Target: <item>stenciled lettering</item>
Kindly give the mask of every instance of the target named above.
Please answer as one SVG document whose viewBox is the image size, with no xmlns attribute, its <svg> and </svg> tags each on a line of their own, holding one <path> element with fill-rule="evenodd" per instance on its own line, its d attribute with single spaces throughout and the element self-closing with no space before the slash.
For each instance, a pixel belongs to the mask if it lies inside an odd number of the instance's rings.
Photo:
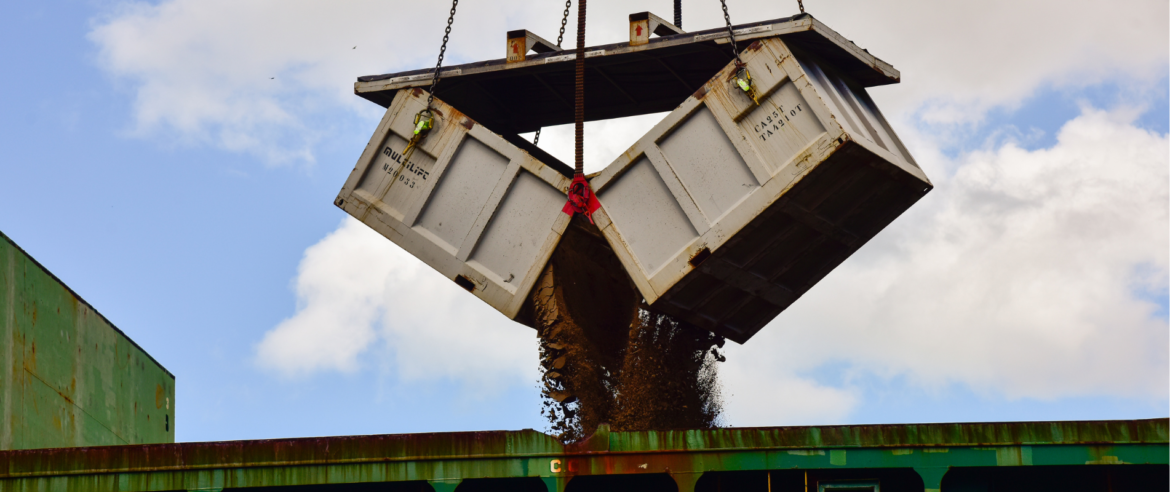
<svg viewBox="0 0 1170 492">
<path fill-rule="evenodd" d="M 382 154 L 388 157 L 394 162 L 401 165 L 392 167 L 388 161 L 383 164 L 383 171 L 387 172 L 392 178 L 396 178 L 405 183 L 406 182 L 401 175 L 404 173 L 412 174 L 419 177 L 423 180 L 429 179 L 429 172 L 413 161 L 404 161 L 403 156 L 399 153 L 388 146 L 383 149 Z M 409 184 L 412 189 L 415 183 L 414 180 L 410 180 Z"/>
<path fill-rule="evenodd" d="M 762 141 L 765 141 L 786 126 L 786 122 L 791 121 L 790 117 L 795 117 L 798 113 L 803 112 L 802 104 L 797 104 L 794 109 L 786 110 L 782 105 L 777 107 L 777 109 L 766 115 L 753 125 L 753 130 Z"/>
</svg>

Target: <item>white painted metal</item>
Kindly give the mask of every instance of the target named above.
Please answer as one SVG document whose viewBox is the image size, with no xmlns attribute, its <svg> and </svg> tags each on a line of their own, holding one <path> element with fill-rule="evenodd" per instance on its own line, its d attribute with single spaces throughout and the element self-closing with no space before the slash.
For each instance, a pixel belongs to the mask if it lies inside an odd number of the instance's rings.
<svg viewBox="0 0 1170 492">
<path fill-rule="evenodd" d="M 646 300 L 658 308 L 742 343 L 824 275 L 817 273 L 790 286 L 762 265 L 787 260 L 770 256 L 793 254 L 780 247 L 772 254 L 762 245 L 739 248 L 749 253 L 720 250 L 738 239 L 749 242 L 798 241 L 797 236 L 775 239 L 766 218 L 784 208 L 784 217 L 801 223 L 792 227 L 817 233 L 809 242 L 838 248 L 815 259 L 831 269 L 932 187 L 861 87 L 849 83 L 811 55 L 795 55 L 779 37 L 763 38 L 742 53 L 758 93 L 759 105 L 734 84 L 734 63 L 725 68 L 591 181 L 603 206 L 594 218 Z M 797 198 L 794 190 L 813 189 L 807 177 L 815 173 L 839 173 L 858 185 L 831 182 L 817 200 Z M 854 224 L 848 221 L 866 207 L 882 209 L 879 217 Z M 838 205 L 852 207 L 852 216 L 833 216 Z"/>
<path fill-rule="evenodd" d="M 569 221 L 569 216 L 561 212 L 570 179 L 435 98 L 435 125 L 407 162 L 402 155 L 414 129 L 414 116 L 426 106 L 426 92 L 417 89 L 399 91 L 334 203 L 512 319 L 516 317 Z"/>
</svg>

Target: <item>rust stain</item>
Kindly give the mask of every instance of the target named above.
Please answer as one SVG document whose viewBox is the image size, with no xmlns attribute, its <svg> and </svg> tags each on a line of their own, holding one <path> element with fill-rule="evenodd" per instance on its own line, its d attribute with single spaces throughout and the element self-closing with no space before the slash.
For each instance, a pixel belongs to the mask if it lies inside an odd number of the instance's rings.
<svg viewBox="0 0 1170 492">
<path fill-rule="evenodd" d="M 708 247 L 704 247 L 695 253 L 687 262 L 693 267 L 697 267 L 704 261 L 711 256 L 711 252 Z"/>
<path fill-rule="evenodd" d="M 156 384 L 156 390 L 155 397 L 156 409 L 161 409 L 163 405 L 165 396 L 165 390 L 161 384 Z"/>
<path fill-rule="evenodd" d="M 412 89 L 411 94 L 416 97 L 419 97 L 423 92 L 421 88 L 416 87 Z"/>
<path fill-rule="evenodd" d="M 469 118 L 463 118 L 462 122 L 461 120 L 461 125 L 465 127 L 467 130 L 471 130 L 474 126 L 475 122 Z"/>
<path fill-rule="evenodd" d="M 0 451 L 0 479 L 84 474 L 273 467 L 275 471 L 301 465 L 339 466 L 349 464 L 423 461 L 452 457 L 483 459 L 542 457 L 560 459 L 562 465 L 552 473 L 577 472 L 590 474 L 609 465 L 598 460 L 613 460 L 616 469 L 634 469 L 650 459 L 651 469 L 682 469 L 708 453 L 779 449 L 823 449 L 827 447 L 922 448 L 925 453 L 960 446 L 1039 444 L 1114 445 L 1123 443 L 1149 446 L 1149 456 L 1165 456 L 1167 418 L 1135 421 L 950 424 L 913 424 L 662 431 L 615 432 L 571 446 L 561 445 L 551 436 L 531 430 L 329 437 L 244 441 L 107 446 Z M 1112 456 L 1106 449 L 1092 450 L 1094 456 Z M 721 465 L 733 470 L 736 464 L 728 462 Z"/>
<path fill-rule="evenodd" d="M 700 100 L 704 98 L 708 91 L 708 86 L 705 84 L 701 86 L 694 92 L 693 97 Z"/>
</svg>

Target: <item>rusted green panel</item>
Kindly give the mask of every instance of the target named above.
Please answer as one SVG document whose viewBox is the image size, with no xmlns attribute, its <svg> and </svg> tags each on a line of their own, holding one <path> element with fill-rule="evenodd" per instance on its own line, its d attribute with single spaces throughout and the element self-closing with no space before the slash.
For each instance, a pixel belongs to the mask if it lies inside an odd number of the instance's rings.
<svg viewBox="0 0 1170 492">
<path fill-rule="evenodd" d="M 1158 420 L 751 428 L 656 432 L 610 432 L 604 426 L 586 442 L 565 446 L 551 437 L 533 430 L 339 437 L 55 449 L 0 452 L 0 490 L 108 490 L 137 491 L 209 490 L 224 488 L 419 481 L 452 486 L 465 479 L 535 477 L 560 492 L 575 476 L 669 474 L 684 492 L 690 492 L 704 473 L 810 470 L 823 477 L 852 470 L 914 470 L 929 490 L 937 490 L 950 469 L 998 468 L 1109 467 L 1123 476 L 1128 465 L 1167 466 L 1169 420 Z"/>
<path fill-rule="evenodd" d="M 6 236 L 0 233 L 0 358 L 4 366 L 0 370 L 0 449 L 24 449 L 174 442 L 174 376 Z"/>
<path fill-rule="evenodd" d="M 659 431 L 608 433 L 608 451 L 639 451 L 653 449 L 733 449 L 758 448 L 914 447 L 1051 444 L 1114 444 L 1140 442 L 1169 442 L 1165 420 L 1128 420 L 1124 421 L 1076 421 L 1042 422 L 866 425 L 803 427 L 738 428 L 708 430 Z"/>
</svg>

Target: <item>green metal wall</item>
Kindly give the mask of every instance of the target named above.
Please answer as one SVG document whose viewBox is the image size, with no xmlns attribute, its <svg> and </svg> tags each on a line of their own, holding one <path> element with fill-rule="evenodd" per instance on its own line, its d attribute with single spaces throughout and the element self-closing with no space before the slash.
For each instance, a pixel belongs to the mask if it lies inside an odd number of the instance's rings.
<svg viewBox="0 0 1170 492">
<path fill-rule="evenodd" d="M 89 491 L 150 492 L 249 490 L 253 492 L 424 492 L 478 492 L 504 490 L 511 492 L 662 491 L 681 492 L 818 492 L 818 483 L 851 480 L 879 481 L 881 492 L 1025 492 L 1055 490 L 1066 492 L 1124 492 L 1134 490 L 1168 490 L 1170 419 L 1148 420 L 823 426 L 629 432 L 610 432 L 606 424 L 584 442 L 564 445 L 551 436 L 533 430 L 355 436 L 7 451 L 0 451 L 0 492 Z"/>
<path fill-rule="evenodd" d="M 174 376 L 6 236 L 0 233 L 0 403 L 0 450 L 174 442 Z"/>
</svg>

